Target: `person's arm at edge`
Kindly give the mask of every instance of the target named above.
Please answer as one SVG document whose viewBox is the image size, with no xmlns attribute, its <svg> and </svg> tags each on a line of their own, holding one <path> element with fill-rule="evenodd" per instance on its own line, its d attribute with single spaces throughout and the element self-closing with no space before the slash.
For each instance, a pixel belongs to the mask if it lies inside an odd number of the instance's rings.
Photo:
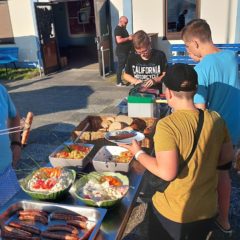
<svg viewBox="0 0 240 240">
<path fill-rule="evenodd" d="M 127 37 L 125 37 L 125 38 L 120 36 L 116 36 L 116 42 L 119 44 L 124 43 L 130 41 L 132 41 L 132 36 L 131 35 Z"/>
<path fill-rule="evenodd" d="M 137 158 L 138 163 L 139 162 L 147 169 L 152 173 L 157 176 L 163 179 L 163 180 L 170 181 L 174 179 L 177 175 L 178 169 L 178 154 L 176 150 L 173 150 L 169 151 L 165 151 L 157 152 L 156 154 L 156 158 L 151 156 L 144 152 L 140 154 Z M 141 150 L 141 148 L 137 143 L 134 139 L 131 145 L 120 144 L 124 147 L 131 151 L 134 155 Z"/>
<path fill-rule="evenodd" d="M 163 72 L 161 75 L 152 79 L 150 79 L 145 82 L 144 83 L 144 87 L 148 88 L 152 87 L 152 86 L 157 84 L 161 82 L 162 79 L 166 73 L 167 72 Z"/>
<path fill-rule="evenodd" d="M 162 78 L 165 76 L 166 72 L 161 72 L 163 73 L 159 76 L 153 79 L 155 83 L 157 83 L 161 82 Z"/>
<path fill-rule="evenodd" d="M 125 72 L 124 73 L 123 77 L 124 79 L 125 80 L 133 85 L 135 85 L 143 82 L 140 80 L 135 78 L 129 74 Z"/>
<path fill-rule="evenodd" d="M 162 52 L 160 51 L 161 53 L 159 57 L 161 58 L 160 62 L 162 62 L 161 65 L 162 73 L 157 77 L 150 79 L 147 81 L 146 80 L 145 87 L 149 88 L 154 85 L 156 85 L 161 82 L 166 73 L 167 66 L 167 62 L 166 55 Z"/>
<path fill-rule="evenodd" d="M 227 170 L 219 170 L 218 177 L 218 185 L 217 189 L 218 193 L 218 202 L 219 214 L 217 218 L 218 223 L 225 229 L 229 229 L 230 227 L 229 219 L 228 219 L 230 203 L 231 187 L 231 181 L 229 173 L 229 169 L 225 169 Z M 232 161 L 233 159 L 233 150 L 232 143 L 230 142 L 228 143 L 223 144 L 219 160 L 219 166 L 222 166 Z"/>
<path fill-rule="evenodd" d="M 11 142 L 15 142 L 19 143 L 19 145 L 15 144 L 11 145 L 12 150 L 13 154 L 13 162 L 12 164 L 14 168 L 16 167 L 18 160 L 19 162 L 21 152 L 21 148 L 20 143 L 21 143 L 20 138 L 20 132 L 15 132 L 17 133 L 12 133 L 10 136 Z M 18 113 L 16 113 L 16 116 L 8 119 L 8 124 L 9 128 L 20 126 L 20 117 Z"/>
</svg>

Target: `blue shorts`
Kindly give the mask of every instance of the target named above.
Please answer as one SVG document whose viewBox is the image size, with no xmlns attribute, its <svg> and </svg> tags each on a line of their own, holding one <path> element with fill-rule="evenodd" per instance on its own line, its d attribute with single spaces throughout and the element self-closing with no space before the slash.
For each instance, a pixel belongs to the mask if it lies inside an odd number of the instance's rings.
<svg viewBox="0 0 240 240">
<path fill-rule="evenodd" d="M 1 175 L 0 173 L 0 207 L 1 207 L 17 193 L 20 189 L 19 183 L 14 170 L 12 167 L 13 166 L 9 166 Z"/>
</svg>

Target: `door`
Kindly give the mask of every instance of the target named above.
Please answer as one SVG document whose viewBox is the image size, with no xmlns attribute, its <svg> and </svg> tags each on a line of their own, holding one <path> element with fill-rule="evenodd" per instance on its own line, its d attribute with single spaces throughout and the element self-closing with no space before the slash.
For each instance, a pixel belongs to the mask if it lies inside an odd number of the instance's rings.
<svg viewBox="0 0 240 240">
<path fill-rule="evenodd" d="M 35 6 L 37 24 L 39 37 L 40 46 L 43 63 L 44 73 L 47 74 L 57 71 L 60 67 L 59 61 L 59 57 L 55 31 L 54 24 L 53 10 L 51 5 L 46 3 L 36 3 Z"/>
<path fill-rule="evenodd" d="M 111 26 L 110 11 L 110 7 L 109 0 L 95 0 L 94 3 L 95 14 L 96 32 L 96 40 L 98 53 L 99 67 L 100 75 L 104 77 L 108 74 L 112 72 L 113 60 L 112 50 L 111 33 Z"/>
</svg>

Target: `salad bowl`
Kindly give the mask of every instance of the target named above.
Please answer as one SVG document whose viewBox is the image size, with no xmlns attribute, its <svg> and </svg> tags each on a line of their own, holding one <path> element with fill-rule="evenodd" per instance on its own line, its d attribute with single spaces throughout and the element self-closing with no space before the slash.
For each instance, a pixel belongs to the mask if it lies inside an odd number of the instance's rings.
<svg viewBox="0 0 240 240">
<path fill-rule="evenodd" d="M 58 168 L 44 167 L 35 171 L 29 175 L 25 178 L 19 180 L 19 183 L 23 191 L 30 195 L 33 199 L 44 200 L 54 200 L 63 197 L 69 190 L 75 180 L 76 176 L 76 172 L 74 170 L 65 168 Z"/>
<path fill-rule="evenodd" d="M 123 197 L 127 194 L 129 187 L 129 181 L 128 177 L 120 173 L 112 172 L 92 172 L 86 175 L 85 175 L 75 182 L 71 190 L 71 191 L 76 197 L 87 205 L 91 206 L 104 207 L 111 207 L 121 201 Z"/>
</svg>

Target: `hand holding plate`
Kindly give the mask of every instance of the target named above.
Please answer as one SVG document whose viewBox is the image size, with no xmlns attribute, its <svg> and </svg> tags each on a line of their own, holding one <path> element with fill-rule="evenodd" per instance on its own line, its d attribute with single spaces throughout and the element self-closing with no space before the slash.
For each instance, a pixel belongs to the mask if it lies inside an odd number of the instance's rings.
<svg viewBox="0 0 240 240">
<path fill-rule="evenodd" d="M 141 148 L 139 144 L 140 143 L 135 140 L 132 140 L 132 143 L 130 144 L 123 144 L 117 143 L 118 145 L 127 149 L 134 155 L 140 150 L 141 150 Z"/>
</svg>

